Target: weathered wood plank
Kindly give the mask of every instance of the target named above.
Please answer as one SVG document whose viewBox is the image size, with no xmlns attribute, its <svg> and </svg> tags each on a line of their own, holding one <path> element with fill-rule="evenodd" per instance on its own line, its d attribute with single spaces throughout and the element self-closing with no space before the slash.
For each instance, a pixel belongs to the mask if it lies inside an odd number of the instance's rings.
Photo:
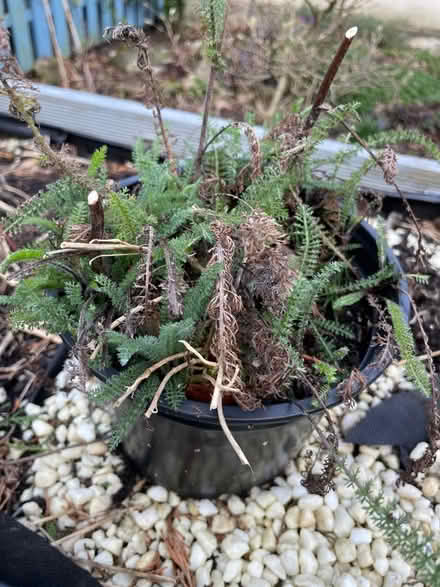
<svg viewBox="0 0 440 587">
<path fill-rule="evenodd" d="M 31 17 L 31 13 L 26 6 L 25 0 L 14 0 L 14 8 L 9 10 L 9 19 L 13 34 L 16 55 L 23 69 L 27 70 L 31 68 L 34 60 L 29 24 Z"/>
<path fill-rule="evenodd" d="M 139 102 L 92 94 L 87 92 L 66 89 L 40 84 L 36 84 L 40 91 L 39 99 L 41 106 L 39 120 L 41 124 L 62 129 L 76 135 L 88 137 L 101 142 L 132 148 L 138 138 L 151 142 L 155 137 L 152 111 L 147 109 Z M 398 155 L 399 170 L 398 182 L 404 194 L 410 194 L 412 198 L 424 201 L 440 200 L 440 164 L 432 160 L 405 155 Z M 184 158 L 196 147 L 199 135 L 200 115 L 169 109 L 163 109 L 163 116 L 167 126 L 170 130 L 174 141 L 174 151 L 179 158 Z M 360 182 L 363 188 L 379 190 L 392 196 L 396 195 L 392 187 L 385 183 L 380 170 L 374 169 Z M 342 149 L 351 149 L 353 145 L 348 145 L 332 140 L 324 140 L 315 153 L 318 159 L 330 157 Z M 345 179 L 368 158 L 368 154 L 362 151 L 338 168 L 337 178 Z M 8 103 L 5 97 L 0 97 L 0 113 L 8 115 Z M 214 128 L 220 128 L 228 122 L 219 118 L 212 118 L 211 123 Z M 257 127 L 257 132 L 260 137 L 265 133 L 261 127 Z"/>
</svg>

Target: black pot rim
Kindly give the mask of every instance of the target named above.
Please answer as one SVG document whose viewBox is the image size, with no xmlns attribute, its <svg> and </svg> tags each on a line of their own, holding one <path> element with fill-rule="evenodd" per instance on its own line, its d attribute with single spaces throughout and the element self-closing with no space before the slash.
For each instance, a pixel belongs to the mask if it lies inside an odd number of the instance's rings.
<svg viewBox="0 0 440 587">
<path fill-rule="evenodd" d="M 262 428 L 288 424 L 293 418 L 310 414 L 318 414 L 323 412 L 323 408 L 317 407 L 313 402 L 313 397 L 300 400 L 269 403 L 252 411 L 245 411 L 237 405 L 224 405 L 223 409 L 225 417 L 231 430 L 245 430 L 251 428 Z M 167 405 L 165 399 L 161 398 L 158 405 L 158 411 L 161 416 L 186 424 L 211 429 L 220 429 L 216 410 L 210 410 L 209 403 L 188 399 L 184 400 L 176 411 Z M 359 367 L 361 380 L 354 384 L 356 388 L 354 396 L 358 395 L 365 387 L 371 384 L 381 375 L 391 362 L 391 357 L 383 355 L 383 346 L 371 341 Z M 411 314 L 407 280 L 402 277 L 398 282 L 397 301 L 407 321 Z M 341 403 L 342 399 L 340 391 L 342 383 L 328 392 L 327 408 L 331 408 Z M 372 242 L 377 240 L 377 233 L 371 225 L 364 221 L 359 224 L 359 229 Z M 397 271 L 403 276 L 403 270 L 398 260 L 391 249 L 387 248 L 385 252 L 387 260 L 396 267 Z M 104 373 L 93 370 L 94 375 L 104 381 L 117 372 L 113 370 Z M 68 335 L 63 335 L 64 341 L 71 346 L 73 341 Z"/>
</svg>

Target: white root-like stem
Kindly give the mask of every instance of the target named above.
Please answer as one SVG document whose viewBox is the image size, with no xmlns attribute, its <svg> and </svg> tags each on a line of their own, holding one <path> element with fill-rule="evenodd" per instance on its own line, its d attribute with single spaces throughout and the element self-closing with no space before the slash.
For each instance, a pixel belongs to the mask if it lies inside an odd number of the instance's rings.
<svg viewBox="0 0 440 587">
<path fill-rule="evenodd" d="M 219 365 L 215 382 L 213 394 L 211 400 L 210 406 L 210 410 L 218 409 L 218 406 L 221 395 L 221 391 L 223 386 L 223 361 L 221 361 Z"/>
<path fill-rule="evenodd" d="M 185 357 L 187 353 L 183 351 L 182 353 L 178 353 L 165 358 L 146 369 L 146 371 L 138 377 L 132 385 L 128 387 L 125 393 L 113 403 L 114 408 L 120 407 L 121 404 L 136 391 L 139 385 L 144 381 L 150 377 L 152 373 L 159 369 L 164 365 L 171 361 Z"/>
<path fill-rule="evenodd" d="M 244 465 L 248 465 L 252 472 L 252 468 L 246 456 L 236 440 L 232 434 L 228 426 L 223 412 L 222 395 L 220 394 L 217 405 L 217 412 L 220 425 L 224 433 L 232 448 L 237 455 L 240 461 Z"/>
<path fill-rule="evenodd" d="M 228 392 L 236 394 L 240 394 L 244 393 L 240 391 L 240 390 L 229 385 L 221 385 L 220 387 L 221 391 L 226 392 Z M 211 383 L 213 387 L 215 387 L 216 381 L 214 378 L 206 374 L 202 374 L 201 377 Z"/>
<path fill-rule="evenodd" d="M 190 365 L 192 361 L 187 361 L 177 366 L 170 370 L 161 382 L 145 414 L 145 418 L 150 418 L 152 415 L 157 413 L 158 411 L 157 405 L 161 395 L 166 385 L 171 378 L 173 376 L 177 373 L 186 368 Z"/>
<path fill-rule="evenodd" d="M 179 340 L 178 342 L 182 343 L 188 351 L 195 355 L 198 358 L 201 363 L 209 367 L 217 368 L 219 365 L 215 362 L 209 361 L 204 358 L 199 352 L 186 341 L 184 340 Z"/>
</svg>

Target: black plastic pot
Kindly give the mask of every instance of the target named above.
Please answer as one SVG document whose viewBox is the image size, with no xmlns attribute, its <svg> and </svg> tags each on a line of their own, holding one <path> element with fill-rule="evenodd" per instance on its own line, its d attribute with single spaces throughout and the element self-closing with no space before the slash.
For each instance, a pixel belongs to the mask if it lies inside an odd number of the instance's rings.
<svg viewBox="0 0 440 587">
<path fill-rule="evenodd" d="M 169 408 L 164 400 L 159 403 L 159 411 L 147 423 L 142 415 L 123 445 L 128 456 L 149 480 L 175 491 L 181 496 L 202 497 L 212 497 L 225 493 L 243 494 L 253 486 L 261 484 L 270 480 L 281 472 L 291 458 L 295 457 L 306 442 L 312 430 L 312 424 L 303 412 L 309 412 L 318 422 L 323 411 L 313 406 L 311 397 L 294 403 L 288 401 L 270 404 L 251 412 L 246 412 L 234 405 L 225 406 L 224 411 L 229 427 L 251 463 L 253 470 L 241 465 L 219 426 L 216 411 L 209 410 L 209 404 L 187 399 L 176 411 Z M 366 276 L 378 270 L 376 232 L 365 222 L 353 232 L 353 241 L 361 245 L 356 252 L 356 262 Z M 384 358 L 381 347 L 371 341 L 359 366 L 366 387 L 380 376 L 389 363 L 389 359 Z M 398 290 L 393 289 L 390 294 L 399 304 L 405 316 L 409 318 L 410 310 L 406 282 L 402 277 Z M 334 388 L 328 395 L 328 407 L 334 407 L 342 401 L 339 394 Z M 402 270 L 392 251 L 386 250 L 387 258 L 402 275 Z M 359 393 L 362 388 L 360 382 L 355 393 Z"/>
<path fill-rule="evenodd" d="M 323 410 L 313 405 L 311 397 L 294 402 L 269 403 L 262 408 L 250 412 L 244 411 L 236 405 L 224 405 L 224 413 L 229 427 L 252 465 L 252 470 L 240 463 L 220 427 L 216 411 L 211 411 L 208 403 L 186 399 L 177 410 L 171 409 L 163 398 L 159 401 L 159 411 L 146 422 L 143 414 L 123 444 L 125 452 L 142 474 L 152 482 L 168 488 L 185 497 L 214 497 L 224 493 L 244 494 L 253 486 L 263 484 L 281 473 L 291 458 L 295 458 L 308 439 L 312 430 L 312 424 L 304 412 L 310 414 L 316 423 L 321 418 Z M 378 271 L 376 231 L 364 221 L 353 233 L 352 240 L 359 245 L 354 254 L 356 263 L 365 277 Z M 390 363 L 390 358 L 382 352 L 381 346 L 372 341 L 374 331 L 372 327 L 370 340 L 359 367 L 364 385 L 359 380 L 353 384 L 352 393 L 355 397 L 361 390 L 375 381 Z M 398 303 L 408 321 L 410 313 L 410 307 L 406 280 L 402 277 L 397 288 L 390 288 L 389 297 Z M 338 391 L 334 389 L 329 392 L 327 407 L 331 408 L 341 403 L 342 399 Z M 402 268 L 391 250 L 387 248 L 386 257 L 403 276 Z M 105 373 L 94 372 L 102 381 L 114 374 L 115 370 L 109 370 Z M 64 336 L 65 343 L 72 345 L 72 337 Z"/>
</svg>

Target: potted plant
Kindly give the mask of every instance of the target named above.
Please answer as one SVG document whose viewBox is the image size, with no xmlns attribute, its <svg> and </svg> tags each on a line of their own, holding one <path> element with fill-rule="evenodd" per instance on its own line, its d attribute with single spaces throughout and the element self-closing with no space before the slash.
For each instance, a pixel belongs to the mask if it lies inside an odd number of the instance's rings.
<svg viewBox="0 0 440 587">
<path fill-rule="evenodd" d="M 4 229 L 10 234 L 25 223 L 43 227 L 46 235 L 36 246 L 12 253 L 2 267 L 23 262 L 15 276 L 18 282 L 13 294 L 0 299 L 11 307 L 11 325 L 44 328 L 50 332 L 67 333 L 85 380 L 90 371 L 105 381 L 92 393 L 96 402 L 109 402 L 119 411 L 111 446 L 123 441 L 126 451 L 151 479 L 184 495 L 211 496 L 226 492 L 242 492 L 277 475 L 306 442 L 312 428 L 326 410 L 344 400 L 349 405 L 361 389 L 380 375 L 391 360 L 392 339 L 387 317 L 390 313 L 398 341 L 411 351 L 408 326 L 409 300 L 399 264 L 385 245 L 385 240 L 362 221 L 372 206 L 358 195 L 359 173 L 340 183 L 335 175 L 317 176 L 314 149 L 330 130 L 355 112 L 355 106 L 331 107 L 324 103 L 331 83 L 357 29 L 347 31 L 312 104 L 300 115 L 287 115 L 260 141 L 250 125 L 236 122 L 209 137 L 209 104 L 216 73 L 222 68 L 221 46 L 224 24 L 224 9 L 203 12 L 207 31 L 207 56 L 211 64 L 199 148 L 193 157 L 178 168 L 161 115 L 160 95 L 150 62 L 148 41 L 142 32 L 123 24 L 109 32 L 114 39 L 129 41 L 138 47 L 138 66 L 145 76 L 146 104 L 153 106 L 160 141 L 149 150 L 138 144 L 133 155 L 141 184 L 136 196 L 108 182 L 104 171 L 105 147 L 96 152 L 85 175 L 64 154 L 52 151 L 40 134 L 34 117 L 38 104 L 23 79 L 17 85 L 17 72 L 2 73 L 2 93 L 9 96 L 12 110 L 28 123 L 42 152 L 42 160 L 62 169 L 64 177 L 24 204 Z M 395 156 L 389 146 L 360 172 L 379 164 L 389 182 L 394 184 Z M 415 380 L 429 392 L 429 377 L 410 351 L 407 360 Z M 166 162 L 158 162 L 163 149 Z"/>
</svg>

